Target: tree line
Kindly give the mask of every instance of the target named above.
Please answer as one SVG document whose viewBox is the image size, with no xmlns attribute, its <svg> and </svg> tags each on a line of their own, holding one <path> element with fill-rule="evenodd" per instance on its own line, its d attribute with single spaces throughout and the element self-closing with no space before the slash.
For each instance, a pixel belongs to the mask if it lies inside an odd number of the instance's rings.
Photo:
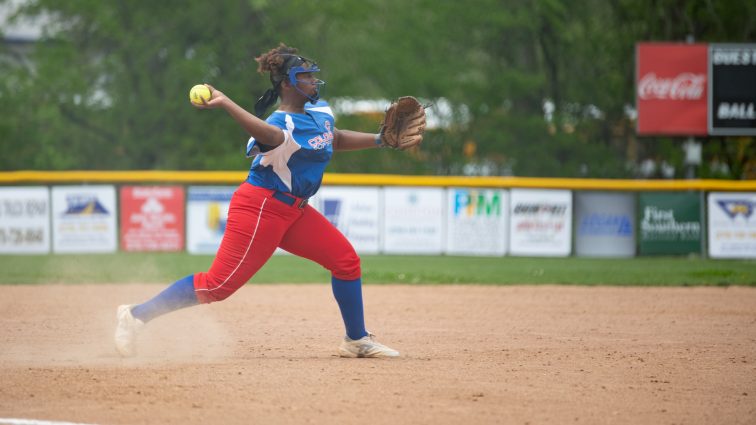
<svg viewBox="0 0 756 425">
<path fill-rule="evenodd" d="M 405 154 L 384 150 L 336 154 L 329 172 L 496 175 L 621 178 L 683 176 L 683 138 L 636 136 L 634 116 L 634 46 L 641 41 L 749 42 L 756 39 L 756 3 L 731 0 L 577 0 L 477 0 L 469 2 L 422 0 L 305 1 L 301 0 L 132 1 L 108 0 L 27 0 L 15 17 L 45 16 L 43 36 L 28 44 L 5 42 L 0 49 L 0 169 L 118 169 L 235 170 L 250 166 L 243 153 L 247 135 L 220 111 L 198 111 L 188 104 L 189 87 L 202 81 L 215 85 L 249 110 L 270 83 L 266 76 L 257 73 L 254 57 L 283 41 L 318 61 L 326 84 L 321 95 L 326 99 L 388 99 L 410 94 L 432 103 L 431 109 L 449 105 L 443 126 L 429 130 L 422 148 Z M 756 178 L 756 144 L 753 137 L 713 137 L 699 140 L 703 143 L 703 163 L 697 171 L 698 177 L 735 179 Z M 383 114 L 375 113 L 343 113 L 337 117 L 337 127 L 376 132 Z"/>
</svg>

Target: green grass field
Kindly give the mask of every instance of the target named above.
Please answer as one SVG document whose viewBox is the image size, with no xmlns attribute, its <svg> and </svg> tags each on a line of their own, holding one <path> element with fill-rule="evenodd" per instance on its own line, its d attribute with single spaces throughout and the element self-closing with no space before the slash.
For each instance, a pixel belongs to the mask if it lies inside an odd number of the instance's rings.
<svg viewBox="0 0 756 425">
<path fill-rule="evenodd" d="M 626 259 L 556 258 L 527 258 L 513 257 L 491 258 L 446 256 L 399 256 L 377 255 L 362 257 L 364 281 L 369 284 L 395 283 L 418 284 L 466 284 L 471 283 L 496 285 L 531 284 L 676 286 L 699 285 L 741 285 L 756 286 L 756 260 L 716 260 L 693 257 L 654 257 Z M 120 253 L 96 255 L 0 255 L 0 284 L 87 283 L 167 283 L 197 271 L 205 271 L 212 262 L 213 256 L 199 256 L 182 253 Z M 318 283 L 329 282 L 329 273 L 318 265 L 290 255 L 280 255 L 272 258 L 250 282 L 257 283 Z"/>
</svg>

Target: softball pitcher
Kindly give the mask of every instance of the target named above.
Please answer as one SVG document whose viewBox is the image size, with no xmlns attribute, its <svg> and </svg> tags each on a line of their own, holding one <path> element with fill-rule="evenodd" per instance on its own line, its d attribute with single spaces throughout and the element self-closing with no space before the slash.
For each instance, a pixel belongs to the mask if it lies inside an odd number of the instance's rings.
<svg viewBox="0 0 756 425">
<path fill-rule="evenodd" d="M 398 357 L 399 352 L 379 343 L 364 327 L 360 259 L 348 240 L 323 216 L 307 203 L 320 187 L 324 171 L 334 152 L 388 146 L 401 149 L 421 144 L 425 123 L 424 108 L 418 103 L 403 109 L 396 103 L 390 105 L 379 135 L 336 129 L 333 114 L 327 103 L 319 99 L 319 87 L 325 83 L 314 76 L 320 69 L 315 62 L 297 54 L 297 50 L 283 44 L 256 58 L 259 73 L 268 73 L 272 86 L 257 102 L 254 115 L 243 109 L 222 92 L 208 85 L 211 92 L 210 99 L 195 107 L 202 109 L 222 108 L 251 136 L 247 145 L 247 156 L 254 157 L 247 180 L 239 186 L 231 198 L 225 232 L 217 254 L 209 270 L 193 274 L 177 281 L 150 300 L 138 305 L 122 305 L 118 307 L 115 343 L 118 352 L 124 356 L 135 356 L 137 335 L 148 322 L 165 313 L 193 305 L 224 300 L 246 283 L 272 255 L 277 247 L 320 264 L 332 273 L 332 291 L 340 309 L 346 332 L 338 350 L 341 357 Z M 264 121 L 258 118 L 281 97 L 279 107 Z"/>
</svg>

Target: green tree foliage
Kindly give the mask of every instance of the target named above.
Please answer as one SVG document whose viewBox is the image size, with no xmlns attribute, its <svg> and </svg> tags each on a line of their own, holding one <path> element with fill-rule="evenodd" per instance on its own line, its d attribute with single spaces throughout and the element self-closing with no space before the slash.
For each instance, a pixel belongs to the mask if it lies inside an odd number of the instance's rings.
<svg viewBox="0 0 756 425">
<path fill-rule="evenodd" d="M 626 41 L 617 45 L 624 55 L 632 55 L 630 40 L 647 41 L 665 41 L 715 43 L 756 43 L 756 3 L 731 0 L 712 1 L 708 0 L 614 0 L 612 5 L 614 29 L 619 34 L 623 34 Z M 702 140 L 703 150 L 703 163 L 698 175 L 705 178 L 733 178 L 751 179 L 756 178 L 756 140 L 752 137 L 710 137 Z M 637 140 L 635 156 L 639 158 L 663 158 L 681 168 L 682 158 L 680 147 L 684 141 L 680 138 L 643 137 Z M 625 60 L 620 71 L 626 77 L 622 87 L 626 90 L 632 90 L 632 68 L 634 62 Z M 621 93 L 626 97 L 633 94 Z"/>
<path fill-rule="evenodd" d="M 266 81 L 255 76 L 254 55 L 274 42 L 264 31 L 256 30 L 253 38 L 249 28 L 262 28 L 263 14 L 245 1 L 225 1 L 221 8 L 210 2 L 158 1 L 109 1 L 87 0 L 64 2 L 40 0 L 29 2 L 24 12 L 29 14 L 46 13 L 57 23 L 32 50 L 32 66 L 17 66 L 3 71 L 12 76 L 1 89 L 2 104 L 13 104 L 13 112 L 2 119 L 8 135 L 2 138 L 3 151 L 15 152 L 0 159 L 4 169 L 23 168 L 61 169 L 78 168 L 111 169 L 189 169 L 241 167 L 246 163 L 241 152 L 246 135 L 211 113 L 202 113 L 188 105 L 188 89 L 196 83 L 222 81 L 224 90 L 241 94 L 262 92 Z M 251 96 L 240 100 L 250 106 Z M 222 9 L 223 19 L 214 18 Z"/>
<path fill-rule="evenodd" d="M 256 72 L 254 57 L 283 41 L 321 63 L 324 98 L 387 99 L 410 93 L 435 104 L 429 108 L 448 117 L 442 127 L 429 130 L 423 148 L 414 152 L 371 151 L 336 154 L 330 171 L 436 174 L 488 174 L 534 176 L 630 177 L 636 175 L 635 165 L 644 158 L 661 158 L 681 168 L 681 139 L 637 138 L 629 112 L 634 102 L 634 46 L 640 40 L 685 40 L 689 34 L 702 42 L 744 42 L 756 38 L 756 6 L 732 0 L 713 2 L 705 0 L 524 1 L 478 0 L 471 2 L 424 0 L 305 1 L 301 0 L 132 1 L 100 0 L 28 0 L 21 15 L 47 14 L 54 20 L 45 37 L 33 46 L 30 64 L 15 60 L 0 60 L 0 149 L 10 154 L 0 156 L 0 169 L 61 169 L 84 168 L 123 169 L 239 169 L 249 166 L 241 151 L 247 136 L 220 111 L 199 111 L 188 106 L 187 91 L 196 82 L 210 82 L 249 109 L 270 83 Z M 703 166 L 703 177 L 744 177 L 755 152 L 753 138 L 719 139 L 704 141 L 707 165 L 715 159 L 728 167 Z M 338 115 L 337 127 L 376 132 L 381 113 Z"/>
</svg>

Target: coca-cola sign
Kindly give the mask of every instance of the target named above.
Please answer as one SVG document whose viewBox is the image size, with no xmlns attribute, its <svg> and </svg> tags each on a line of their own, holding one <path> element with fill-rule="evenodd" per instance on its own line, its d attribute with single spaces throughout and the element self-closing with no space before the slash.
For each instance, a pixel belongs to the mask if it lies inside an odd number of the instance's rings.
<svg viewBox="0 0 756 425">
<path fill-rule="evenodd" d="M 638 135 L 707 135 L 707 44 L 657 43 L 639 43 L 636 50 L 636 102 L 638 114 Z"/>
<path fill-rule="evenodd" d="M 659 77 L 654 72 L 650 72 L 641 78 L 638 84 L 638 98 L 645 100 L 651 99 L 694 100 L 699 100 L 704 98 L 706 87 L 706 74 L 695 74 L 687 72 L 681 73 L 674 77 L 668 78 Z"/>
</svg>

